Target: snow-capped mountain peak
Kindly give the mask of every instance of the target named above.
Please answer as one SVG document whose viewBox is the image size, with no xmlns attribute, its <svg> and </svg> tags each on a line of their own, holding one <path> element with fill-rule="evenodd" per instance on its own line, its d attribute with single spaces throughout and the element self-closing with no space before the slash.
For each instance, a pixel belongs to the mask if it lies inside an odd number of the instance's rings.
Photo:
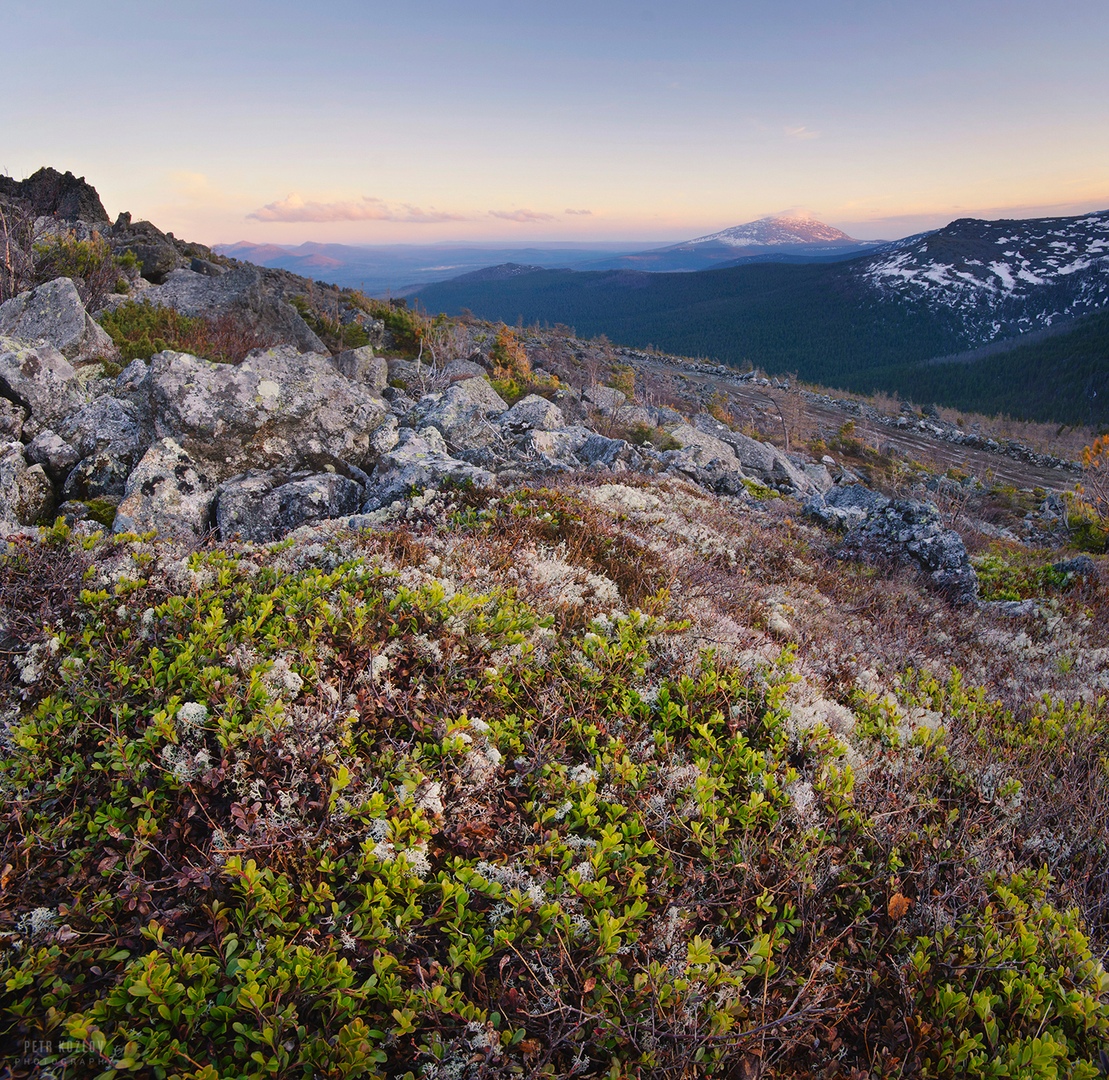
<svg viewBox="0 0 1109 1080">
<path fill-rule="evenodd" d="M 794 211 L 766 217 L 690 240 L 686 245 L 719 244 L 734 248 L 809 245 L 849 246 L 861 243 L 842 231 L 819 221 L 804 211 Z"/>
</svg>

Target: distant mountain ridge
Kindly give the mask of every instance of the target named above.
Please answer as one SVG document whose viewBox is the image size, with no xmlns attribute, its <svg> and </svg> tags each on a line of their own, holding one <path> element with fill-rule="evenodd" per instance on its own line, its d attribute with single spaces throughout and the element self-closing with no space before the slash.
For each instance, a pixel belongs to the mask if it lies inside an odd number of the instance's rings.
<svg viewBox="0 0 1109 1080">
<path fill-rule="evenodd" d="M 883 245 L 886 241 L 864 241 L 853 238 L 843 231 L 810 217 L 781 214 L 762 218 L 662 248 L 596 260 L 583 269 L 626 269 L 650 272 L 689 272 L 756 261 L 804 262 L 852 257 Z"/>
<path fill-rule="evenodd" d="M 736 264 L 695 273 L 643 273 L 622 267 L 586 273 L 547 270 L 509 276 L 494 274 L 428 286 L 416 295 L 429 310 L 455 313 L 466 307 L 482 318 L 569 325 L 585 336 L 605 334 L 614 341 L 737 363 L 751 362 L 768 370 L 862 392 L 927 387 L 942 402 L 946 386 L 935 368 L 926 380 L 914 374 L 931 359 L 956 356 L 995 342 L 1021 343 L 1021 335 L 1109 309 L 1109 210 L 1065 218 L 992 221 L 960 218 L 944 228 L 891 243 L 838 262 Z M 1019 351 L 941 368 L 962 385 L 959 406 L 990 411 L 993 401 L 1012 414 L 1081 422 L 1109 422 L 1109 340 L 1100 324 L 1037 349 L 1034 369 L 1021 362 Z"/>
<path fill-rule="evenodd" d="M 611 254 L 622 254 L 651 244 L 580 243 L 484 244 L 479 243 L 366 245 L 308 242 L 297 245 L 261 244 L 244 241 L 214 246 L 217 253 L 273 269 L 280 269 L 337 285 L 362 289 L 372 295 L 404 296 L 422 285 L 505 263 L 524 264 L 542 267 L 582 267 Z"/>
</svg>

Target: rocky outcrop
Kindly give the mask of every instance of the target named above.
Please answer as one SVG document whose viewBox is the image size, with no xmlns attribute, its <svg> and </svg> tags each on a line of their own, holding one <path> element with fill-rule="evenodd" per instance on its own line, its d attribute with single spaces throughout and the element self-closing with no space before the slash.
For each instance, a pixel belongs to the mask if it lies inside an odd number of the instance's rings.
<svg viewBox="0 0 1109 1080">
<path fill-rule="evenodd" d="M 110 219 L 95 189 L 85 181 L 85 177 L 76 177 L 70 172 L 60 173 L 52 168 L 42 168 L 21 182 L 0 175 L 0 196 L 26 205 L 34 216 L 54 217 L 70 221 L 79 220 L 92 223 L 108 223 Z"/>
<path fill-rule="evenodd" d="M 0 522 L 9 522 L 24 525 L 39 523 L 45 520 L 54 504 L 53 489 L 50 480 L 41 464 L 27 465 L 22 445 L 17 442 L 0 444 Z"/>
<path fill-rule="evenodd" d="M 730 448 L 744 474 L 766 485 L 779 490 L 802 495 L 831 485 L 831 478 L 822 466 L 817 466 L 811 476 L 800 464 L 793 461 L 782 451 L 771 445 L 734 431 L 708 414 L 702 413 L 695 417 L 693 423 L 697 430 L 715 437 Z"/>
<path fill-rule="evenodd" d="M 551 431 L 565 427 L 565 417 L 561 409 L 555 404 L 542 397 L 532 394 L 519 400 L 499 418 L 498 423 L 503 432 L 511 436 L 520 435 L 532 430 Z"/>
<path fill-rule="evenodd" d="M 118 356 L 118 350 L 106 332 L 88 314 L 73 282 L 68 278 L 57 278 L 17 296 L 0 306 L 0 335 L 33 345 L 44 344 L 51 346 L 73 364 L 80 364 L 91 360 Z"/>
<path fill-rule="evenodd" d="M 914 563 L 927 574 L 933 586 L 956 602 L 973 603 L 977 597 L 977 574 L 969 562 L 965 544 L 958 533 L 944 526 L 938 510 L 933 505 L 911 500 L 890 501 L 849 532 L 839 548 L 838 556 L 875 563 L 902 564 Z"/>
<path fill-rule="evenodd" d="M 367 512 L 381 508 L 418 490 L 439 486 L 445 482 L 487 488 L 496 485 L 496 478 L 492 472 L 451 456 L 442 434 L 435 427 L 426 427 L 420 430 L 406 429 L 400 433 L 397 444 L 381 458 L 374 471 L 365 508 Z"/>
<path fill-rule="evenodd" d="M 388 365 L 386 360 L 375 355 L 372 346 L 364 346 L 357 349 L 347 350 L 334 357 L 333 363 L 338 371 L 352 381 L 363 386 L 374 394 L 380 394 L 388 384 Z"/>
<path fill-rule="evenodd" d="M 385 401 L 338 374 L 327 355 L 299 354 L 287 347 L 254 354 L 238 366 L 216 364 L 181 353 L 163 352 L 151 361 L 149 400 L 155 438 L 172 437 L 223 479 L 253 468 L 319 469 L 338 461 L 369 469 L 375 456 L 370 439 L 386 413 Z"/>
<path fill-rule="evenodd" d="M 295 345 L 298 351 L 327 354 L 328 350 L 295 309 L 265 286 L 265 274 L 256 267 L 240 266 L 217 277 L 183 268 L 167 271 L 161 284 L 147 290 L 141 295 L 145 302 L 172 308 L 188 317 L 232 315 L 246 327 L 275 342 Z"/>
<path fill-rule="evenodd" d="M 131 222 L 129 215 L 122 215 L 111 231 L 111 246 L 115 255 L 132 254 L 139 260 L 141 277 L 156 284 L 163 283 L 174 270 L 186 268 L 190 265 L 190 258 L 180 251 L 171 236 L 163 233 L 148 221 Z"/>
<path fill-rule="evenodd" d="M 813 494 L 804 504 L 804 513 L 824 524 L 847 529 L 860 524 L 889 505 L 890 500 L 880 493 L 860 484 L 845 484 L 834 486 L 826 492 Z"/>
<path fill-rule="evenodd" d="M 439 430 L 451 452 L 467 451 L 486 447 L 501 439 L 499 430 L 491 421 L 505 412 L 508 406 L 486 379 L 474 377 L 454 383 L 443 393 L 425 395 L 419 403 L 414 425 L 432 427 Z"/>
</svg>

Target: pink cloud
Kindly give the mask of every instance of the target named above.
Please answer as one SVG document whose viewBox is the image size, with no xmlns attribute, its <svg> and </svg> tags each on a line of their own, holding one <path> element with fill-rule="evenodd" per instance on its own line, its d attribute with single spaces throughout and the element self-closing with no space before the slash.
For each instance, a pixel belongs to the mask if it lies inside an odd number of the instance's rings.
<svg viewBox="0 0 1109 1080">
<path fill-rule="evenodd" d="M 555 215 L 524 209 L 512 211 L 489 211 L 489 215 L 499 219 L 522 223 L 530 223 L 555 220 Z"/>
<path fill-rule="evenodd" d="M 569 208 L 563 211 L 566 215 L 583 216 L 591 216 L 593 212 L 588 209 L 569 209 Z"/>
<path fill-rule="evenodd" d="M 395 208 L 379 198 L 365 196 L 359 201 L 340 201 L 327 203 L 304 200 L 298 193 L 292 193 L 283 200 L 268 204 L 246 216 L 250 219 L 280 223 L 362 221 L 374 220 L 423 224 L 465 220 L 462 215 L 433 210 L 426 210 L 407 204 Z"/>
</svg>

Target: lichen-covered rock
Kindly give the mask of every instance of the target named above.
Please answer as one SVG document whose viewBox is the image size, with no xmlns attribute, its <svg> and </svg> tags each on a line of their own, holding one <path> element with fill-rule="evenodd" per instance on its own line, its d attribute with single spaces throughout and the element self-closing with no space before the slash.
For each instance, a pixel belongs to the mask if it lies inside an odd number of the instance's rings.
<svg viewBox="0 0 1109 1080">
<path fill-rule="evenodd" d="M 609 438 L 593 432 L 575 454 L 579 461 L 588 466 L 605 466 L 610 467 L 622 456 L 626 458 L 630 452 L 630 445 L 622 440 Z"/>
<path fill-rule="evenodd" d="M 714 435 L 687 424 L 680 424 L 670 429 L 669 434 L 679 445 L 693 464 L 706 465 L 714 461 L 719 463 L 728 470 L 740 472 L 740 464 L 730 445 Z"/>
<path fill-rule="evenodd" d="M 113 527 L 114 532 L 157 530 L 159 534 L 186 540 L 197 540 L 210 530 L 210 513 L 216 486 L 211 476 L 172 438 L 163 438 L 150 447 L 127 479 L 124 498 L 119 505 Z"/>
<path fill-rule="evenodd" d="M 0 520 L 21 525 L 30 525 L 42 522 L 46 519 L 54 505 L 53 489 L 48 476 L 40 464 L 28 465 L 22 445 L 15 442 L 0 445 Z"/>
<path fill-rule="evenodd" d="M 181 353 L 164 352 L 151 359 L 150 398 L 155 437 L 174 437 L 192 456 L 205 461 L 214 473 L 223 479 L 253 469 L 315 469 L 341 462 L 368 469 L 377 455 L 370 439 L 387 412 L 383 400 L 337 373 L 328 356 L 298 353 L 287 347 L 253 354 L 237 366 L 217 364 Z"/>
<path fill-rule="evenodd" d="M 334 473 L 288 476 L 272 472 L 250 474 L 227 481 L 219 488 L 215 511 L 216 523 L 223 539 L 237 535 L 243 540 L 262 543 L 271 541 L 300 526 L 356 513 L 362 505 L 364 494 L 363 486 L 345 476 Z"/>
<path fill-rule="evenodd" d="M 501 434 L 491 420 L 505 412 L 508 407 L 485 378 L 471 378 L 453 384 L 441 394 L 430 394 L 420 401 L 416 421 L 418 425 L 434 427 L 442 434 L 448 448 L 453 452 L 484 447 L 501 439 Z"/>
<path fill-rule="evenodd" d="M 129 252 L 139 260 L 142 276 L 149 281 L 160 284 L 175 270 L 189 265 L 190 260 L 181 253 L 171 238 L 148 221 L 131 222 L 128 215 L 122 215 L 111 232 L 113 253 L 120 255 Z"/>
<path fill-rule="evenodd" d="M 771 445 L 734 431 L 708 414 L 703 413 L 695 417 L 693 423 L 697 430 L 713 436 L 727 445 L 731 450 L 742 472 L 747 476 L 769 486 L 796 494 L 806 494 L 826 486 L 831 480 L 811 480 L 804 470 L 780 450 Z"/>
<path fill-rule="evenodd" d="M 383 358 L 375 356 L 371 346 L 364 346 L 359 348 L 345 351 L 334 357 L 333 362 L 338 371 L 346 377 L 368 389 L 371 393 L 380 394 L 388 384 L 388 362 Z"/>
<path fill-rule="evenodd" d="M 436 428 L 429 427 L 418 431 L 407 429 L 401 431 L 397 445 L 380 459 L 372 476 L 365 511 L 371 512 L 409 494 L 412 490 L 438 486 L 445 481 L 453 483 L 471 483 L 477 487 L 487 488 L 495 486 L 496 478 L 490 471 L 452 457 L 442 436 Z"/>
<path fill-rule="evenodd" d="M 0 337 L 0 394 L 22 407 L 28 414 L 23 423 L 23 435 L 32 437 L 47 428 L 57 428 L 68 414 L 85 402 L 85 396 L 79 384 L 76 370 L 55 347 L 47 345 L 31 346 L 13 339 Z"/>
<path fill-rule="evenodd" d="M 850 528 L 859 525 L 873 514 L 885 509 L 891 501 L 880 493 L 861 484 L 840 484 L 824 492 L 814 494 L 804 504 L 804 513 L 826 525 Z"/>
<path fill-rule="evenodd" d="M 123 495 L 126 477 L 143 455 L 153 439 L 152 426 L 142 397 L 137 395 L 124 398 L 104 394 L 75 411 L 61 424 L 61 434 L 75 449 L 78 459 L 65 480 L 65 496 L 69 499 L 85 499 Z"/>
<path fill-rule="evenodd" d="M 627 399 L 625 394 L 620 390 L 606 386 L 593 386 L 582 391 L 582 400 L 592 406 L 603 411 L 612 412 L 624 405 Z"/>
<path fill-rule="evenodd" d="M 582 425 L 573 425 L 569 427 L 552 430 L 532 429 L 516 444 L 516 453 L 520 464 L 532 470 L 565 471 L 578 468 L 581 463 L 577 455 L 594 433 Z"/>
<path fill-rule="evenodd" d="M 937 509 L 932 505 L 912 500 L 896 500 L 889 503 L 847 534 L 838 552 L 840 558 L 853 558 L 876 563 L 916 563 L 928 576 L 933 586 L 957 602 L 972 603 L 977 599 L 977 575 L 969 560 L 965 545 L 958 533 L 944 526 Z"/>
<path fill-rule="evenodd" d="M 68 278 L 57 278 L 13 298 L 0 306 L 0 335 L 28 344 L 46 344 L 56 349 L 69 361 L 76 364 L 99 358 L 111 358 L 118 355 L 118 350 L 108 335 L 88 314 L 73 282 Z"/>
<path fill-rule="evenodd" d="M 27 410 L 6 398 L 0 397 L 0 441 L 19 441 L 22 435 L 23 425 L 27 416 Z"/>
</svg>

